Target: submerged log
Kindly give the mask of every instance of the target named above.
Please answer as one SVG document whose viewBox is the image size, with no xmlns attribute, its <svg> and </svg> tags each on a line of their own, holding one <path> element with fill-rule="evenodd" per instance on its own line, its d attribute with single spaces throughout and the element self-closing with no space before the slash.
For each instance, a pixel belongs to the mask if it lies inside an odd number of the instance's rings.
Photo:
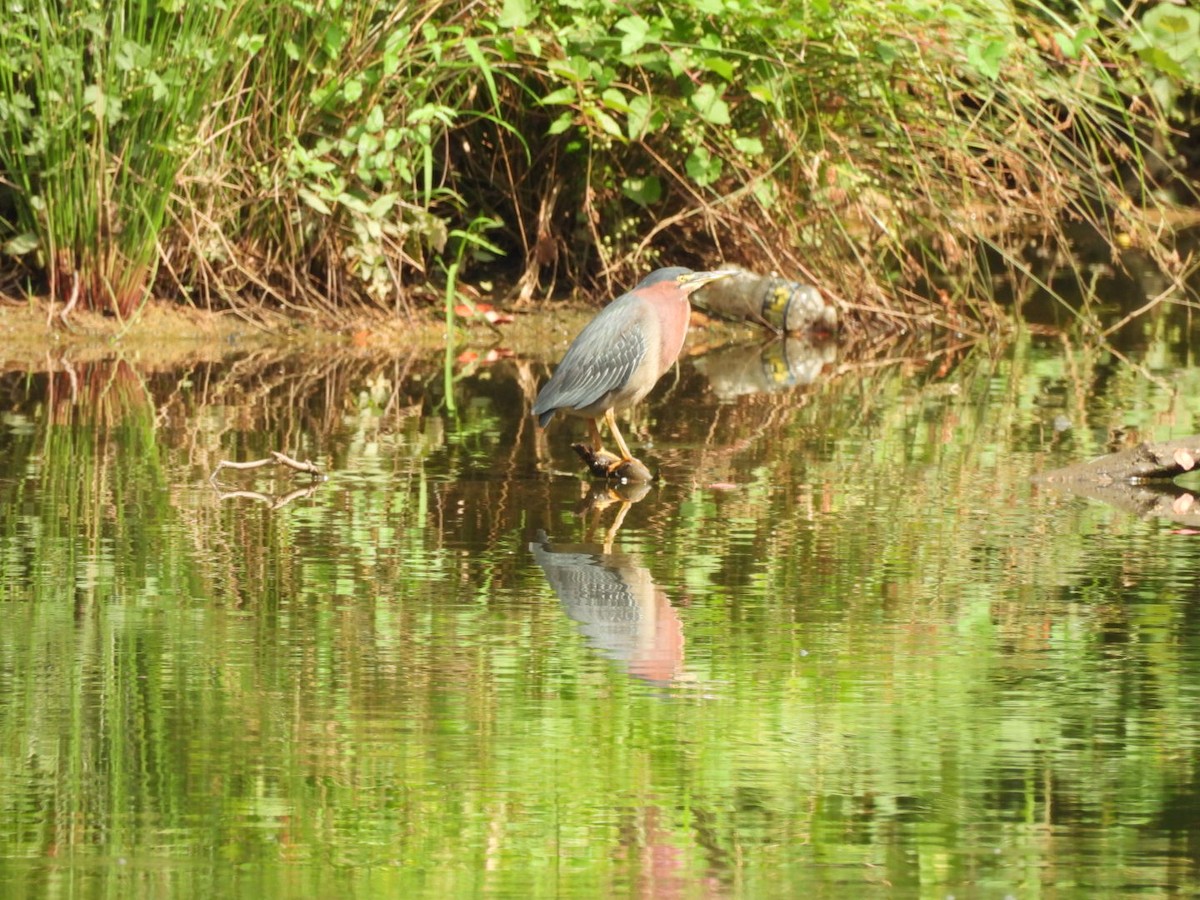
<svg viewBox="0 0 1200 900">
<path fill-rule="evenodd" d="M 1143 442 L 1130 449 L 1110 454 L 1088 462 L 1075 464 L 1035 476 L 1036 481 L 1049 484 L 1082 483 L 1105 485 L 1116 483 L 1135 483 L 1157 480 L 1169 480 L 1192 470 L 1200 459 L 1200 434 L 1175 440 L 1159 442 Z"/>
<path fill-rule="evenodd" d="M 1177 522 L 1190 534 L 1200 530 L 1200 503 L 1192 492 L 1170 481 L 1176 477 L 1194 469 L 1200 459 L 1200 435 L 1164 442 L 1144 442 L 1130 449 L 1106 455 L 1098 459 L 1065 467 L 1035 476 L 1034 482 L 1050 489 L 1088 497 L 1105 502 L 1143 518 L 1155 517 Z"/>
<path fill-rule="evenodd" d="M 1103 502 L 1143 519 L 1158 518 L 1175 522 L 1188 529 L 1200 532 L 1200 504 L 1192 493 L 1170 483 L 1139 483 L 1117 482 L 1102 484 L 1092 482 L 1074 481 L 1076 482 L 1048 483 L 1046 488 L 1076 496 L 1082 496 Z"/>
</svg>

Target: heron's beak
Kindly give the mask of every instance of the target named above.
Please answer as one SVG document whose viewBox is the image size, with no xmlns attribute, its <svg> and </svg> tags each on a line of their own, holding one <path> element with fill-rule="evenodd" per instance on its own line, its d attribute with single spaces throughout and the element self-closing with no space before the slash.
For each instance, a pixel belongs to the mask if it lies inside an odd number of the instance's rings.
<svg viewBox="0 0 1200 900">
<path fill-rule="evenodd" d="M 681 288 L 690 293 L 711 282 L 738 274 L 738 270 L 714 270 L 708 271 L 693 272 L 682 276 L 678 279 Z"/>
</svg>

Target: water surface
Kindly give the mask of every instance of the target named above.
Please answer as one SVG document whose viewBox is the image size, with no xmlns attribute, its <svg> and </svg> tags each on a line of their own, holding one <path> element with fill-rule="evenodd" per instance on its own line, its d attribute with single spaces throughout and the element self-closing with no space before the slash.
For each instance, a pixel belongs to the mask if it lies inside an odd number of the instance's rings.
<svg viewBox="0 0 1200 900">
<path fill-rule="evenodd" d="M 576 422 L 537 432 L 526 410 L 546 364 L 502 354 L 454 364 L 448 393 L 441 360 L 393 354 L 260 356 L 156 372 L 119 359 L 0 376 L 0 896 L 604 896 L 1190 896 L 1200 892 L 1200 539 L 1183 526 L 1035 485 L 1031 476 L 1141 437 L 1167 439 L 1200 432 L 1200 374 L 1191 324 L 1165 314 L 1140 321 L 1108 348 L 1026 333 L 1001 349 L 902 346 L 874 359 L 793 345 L 718 350 L 684 362 L 636 415 L 628 436 L 663 478 L 639 498 L 586 482 L 568 445 L 583 434 Z M 276 448 L 329 469 L 324 484 L 271 468 L 208 479 L 219 460 L 260 458 Z"/>
</svg>

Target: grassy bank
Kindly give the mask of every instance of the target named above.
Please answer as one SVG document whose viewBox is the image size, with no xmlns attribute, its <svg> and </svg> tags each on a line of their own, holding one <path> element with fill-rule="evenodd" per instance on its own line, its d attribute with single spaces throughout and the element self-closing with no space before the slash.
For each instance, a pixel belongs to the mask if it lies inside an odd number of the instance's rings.
<svg viewBox="0 0 1200 900">
<path fill-rule="evenodd" d="M 579 286 L 599 296 L 660 262 L 706 265 L 719 259 L 813 280 L 843 304 L 849 322 L 989 320 L 997 268 L 1028 272 L 1023 254 L 1033 241 L 1042 255 L 1062 249 L 1064 222 L 1089 222 L 1118 253 L 1135 249 L 1173 275 L 1185 270 L 1162 213 L 1197 200 L 1186 154 L 1197 146 L 1200 14 L 1168 3 L 1134 5 L 1117 19 L 1078 3 L 788 3 L 767 11 L 749 0 L 675 1 L 641 14 L 599 0 L 388 3 L 360 0 L 314 5 L 294 1 L 117 3 L 89 11 L 41 0 L 15 10 L 0 42 L 0 235 L 4 289 L 128 318 L 152 291 L 190 306 L 283 314 L 299 320 L 354 318 L 365 310 L 401 316 L 493 291 L 512 304 Z"/>
</svg>

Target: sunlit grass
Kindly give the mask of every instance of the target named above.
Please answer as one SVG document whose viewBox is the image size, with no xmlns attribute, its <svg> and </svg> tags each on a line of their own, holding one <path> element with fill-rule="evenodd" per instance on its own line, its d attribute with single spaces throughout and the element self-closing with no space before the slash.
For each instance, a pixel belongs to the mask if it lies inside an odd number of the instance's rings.
<svg viewBox="0 0 1200 900">
<path fill-rule="evenodd" d="M 460 287 L 486 280 L 525 298 L 573 285 L 609 293 L 658 262 L 705 265 L 715 257 L 813 280 L 841 300 L 850 326 L 874 316 L 906 329 L 996 322 L 991 258 L 1020 263 L 1020 246 L 1030 233 L 1068 248 L 1063 221 L 1090 222 L 1116 251 L 1132 247 L 1175 276 L 1188 267 L 1156 213 L 1175 202 L 1197 201 L 1175 154 L 1199 75 L 1187 54 L 1189 12 L 1146 12 L 1135 30 L 1071 3 L 1010 8 L 979 0 L 944 7 L 926 2 L 762 5 L 744 0 L 669 4 L 639 13 L 596 0 L 565 4 L 513 0 L 490 9 L 444 0 L 399 5 L 363 0 L 317 7 L 293 2 L 152 4 L 127 0 L 98 12 L 41 2 L 14 13 L 0 43 L 0 241 L 54 299 L 129 316 L 151 286 L 189 302 L 328 319 L 369 309 L 397 316 L 425 303 L 451 306 Z"/>
</svg>

